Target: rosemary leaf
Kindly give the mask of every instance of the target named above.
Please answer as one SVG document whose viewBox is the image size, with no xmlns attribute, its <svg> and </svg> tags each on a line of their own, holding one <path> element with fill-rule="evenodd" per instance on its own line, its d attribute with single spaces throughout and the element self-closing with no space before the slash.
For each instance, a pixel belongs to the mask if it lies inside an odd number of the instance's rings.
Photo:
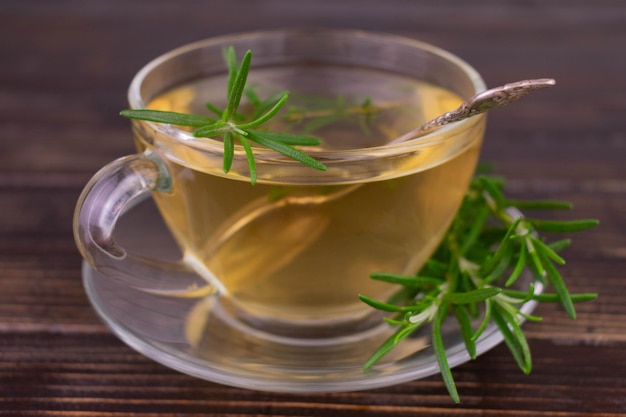
<svg viewBox="0 0 626 417">
<path fill-rule="evenodd" d="M 229 172 L 232 165 L 234 154 L 234 144 L 233 135 L 230 131 L 225 133 L 223 138 L 224 144 L 223 170 L 226 174 Z"/>
<path fill-rule="evenodd" d="M 547 232 L 568 233 L 582 231 L 596 226 L 599 224 L 598 220 L 592 219 L 587 219 L 567 221 L 553 221 L 547 220 L 527 219 L 537 230 Z"/>
<path fill-rule="evenodd" d="M 331 115 L 317 118 L 312 120 L 305 124 L 305 125 L 302 129 L 303 132 L 308 133 L 318 130 L 343 118 L 343 115 L 333 114 Z"/>
<path fill-rule="evenodd" d="M 489 273 L 483 280 L 484 283 L 490 283 L 500 278 L 508 268 L 513 257 L 514 247 L 513 249 L 513 244 L 505 244 L 506 240 L 500 245 L 505 249 L 501 251 L 501 255 L 498 262 Z"/>
<path fill-rule="evenodd" d="M 443 297 L 446 301 L 452 304 L 467 304 L 472 303 L 481 302 L 498 294 L 503 290 L 493 287 L 485 287 L 487 288 L 478 289 L 470 291 L 455 293 L 448 293 Z"/>
<path fill-rule="evenodd" d="M 235 49 L 232 45 L 223 50 L 223 58 L 226 64 L 228 71 L 227 96 L 229 97 L 233 89 L 233 87 L 238 70 L 238 66 L 237 62 Z"/>
<path fill-rule="evenodd" d="M 384 342 L 381 345 L 366 361 L 363 367 L 365 371 L 368 370 L 388 353 L 401 341 L 412 334 L 416 330 L 419 328 L 420 324 L 409 324 L 399 329 L 393 334 Z"/>
<path fill-rule="evenodd" d="M 240 102 L 246 83 L 251 61 L 251 52 L 249 49 L 244 55 L 238 70 L 231 85 L 229 77 L 229 92 L 227 105 L 222 117 L 222 121 L 230 121 L 235 114 Z"/>
<path fill-rule="evenodd" d="M 288 145 L 303 146 L 316 146 L 321 144 L 321 141 L 317 138 L 309 136 L 282 133 L 265 131 L 260 132 L 264 136 L 272 140 L 280 142 Z"/>
<path fill-rule="evenodd" d="M 468 250 L 472 247 L 478 238 L 481 232 L 490 213 L 489 207 L 485 205 L 485 206 L 480 207 L 470 228 L 464 237 L 463 242 L 460 248 L 460 255 L 462 256 L 466 254 Z"/>
<path fill-rule="evenodd" d="M 431 284 L 438 285 L 442 283 L 443 279 L 435 277 L 421 276 L 407 276 L 395 274 L 387 273 L 372 273 L 369 278 L 376 280 L 396 284 L 407 286 L 421 286 L 425 284 Z"/>
<path fill-rule="evenodd" d="M 260 98 L 256 92 L 253 87 L 249 87 L 244 90 L 244 94 L 249 102 L 256 108 L 258 109 L 262 102 Z M 254 120 L 257 117 L 253 117 Z"/>
<path fill-rule="evenodd" d="M 505 283 L 506 288 L 513 285 L 522 273 L 526 265 L 527 250 L 525 245 L 520 245 L 518 259 L 513 270 L 508 278 Z"/>
<path fill-rule="evenodd" d="M 206 138 L 213 137 L 225 134 L 225 133 L 230 131 L 225 123 L 221 121 L 217 121 L 216 123 L 198 128 L 193 131 L 193 137 L 202 137 Z"/>
<path fill-rule="evenodd" d="M 206 102 L 208 103 L 205 103 L 205 107 L 210 111 L 215 114 L 220 118 L 223 116 L 223 111 L 211 103 L 210 102 Z"/>
<path fill-rule="evenodd" d="M 455 403 L 459 403 L 460 399 L 447 358 L 441 332 L 441 326 L 447 315 L 447 307 L 444 302 L 439 307 L 437 315 L 433 321 L 432 326 L 431 337 L 436 358 L 445 385 L 449 394 Z"/>
<path fill-rule="evenodd" d="M 252 99 L 251 102 L 254 106 L 254 110 L 251 116 L 251 120 L 255 120 L 270 109 L 275 106 L 275 104 L 286 94 L 290 94 L 286 91 L 282 91 L 275 94 L 264 100 L 255 101 L 255 99 Z"/>
<path fill-rule="evenodd" d="M 526 247 L 525 249 L 530 257 L 532 261 L 531 265 L 536 272 L 535 276 L 540 278 L 543 282 L 546 275 L 546 272 L 543 264 L 541 260 L 533 243 L 533 241 L 528 235 L 524 239 L 524 243 Z"/>
<path fill-rule="evenodd" d="M 550 293 L 534 294 L 530 299 L 535 300 L 541 302 L 560 302 L 561 300 L 559 294 Z M 582 293 L 580 294 L 571 294 L 570 296 L 573 302 L 586 302 L 596 300 L 599 294 L 593 293 Z M 503 294 L 508 297 L 519 298 L 525 300 L 528 294 L 525 292 L 513 290 L 503 290 Z"/>
<path fill-rule="evenodd" d="M 384 303 L 373 299 L 364 295 L 359 294 L 359 299 L 370 306 L 374 308 L 382 311 L 391 312 L 399 312 L 403 311 L 404 307 L 392 304 Z"/>
<path fill-rule="evenodd" d="M 406 322 L 403 320 L 397 320 L 386 317 L 384 317 L 383 320 L 384 321 L 389 324 L 393 326 L 402 326 L 406 325 Z"/>
<path fill-rule="evenodd" d="M 505 235 L 497 249 L 487 260 L 480 269 L 480 274 L 484 276 L 490 275 L 498 266 L 502 264 L 502 260 L 506 253 L 506 252 L 513 243 L 510 238 L 516 230 L 519 224 L 522 220 L 522 218 L 518 218 L 509 226 Z"/>
<path fill-rule="evenodd" d="M 216 122 L 216 120 L 205 116 L 179 113 L 167 111 L 132 109 L 127 109 L 120 112 L 121 116 L 128 118 L 175 125 L 182 126 L 199 127 L 212 124 Z"/>
<path fill-rule="evenodd" d="M 290 146 L 272 139 L 259 131 L 248 131 L 248 135 L 249 139 L 259 144 L 300 162 L 310 167 L 323 171 L 327 169 L 325 165 L 306 154 Z"/>
<path fill-rule="evenodd" d="M 554 250 L 539 239 L 535 238 L 531 238 L 536 248 L 541 250 L 547 257 L 551 259 L 557 263 L 562 265 L 565 264 L 565 260 L 557 254 Z"/>
<path fill-rule="evenodd" d="M 546 255 L 542 255 L 544 262 L 548 279 L 554 289 L 559 296 L 561 303 L 566 311 L 573 320 L 577 317 L 571 296 L 560 274 L 553 264 L 549 260 Z"/>
<path fill-rule="evenodd" d="M 277 114 L 286 102 L 288 98 L 288 93 L 284 93 L 282 97 L 278 100 L 274 106 L 264 114 L 251 122 L 238 125 L 239 129 L 246 129 L 258 127 L 267 122 Z"/>
<path fill-rule="evenodd" d="M 472 341 L 476 341 L 482 334 L 490 322 L 491 321 L 491 317 L 492 299 L 485 299 L 485 314 L 483 320 L 476 331 L 474 333 L 472 337 Z"/>
<path fill-rule="evenodd" d="M 572 242 L 571 239 L 562 239 L 548 244 L 549 247 L 556 252 L 558 252 L 570 246 Z"/>
<path fill-rule="evenodd" d="M 242 135 L 237 135 L 238 140 L 239 140 L 244 148 L 247 157 L 249 169 L 250 179 L 252 185 L 255 185 L 257 180 L 256 164 L 251 146 L 246 138 Z"/>
<path fill-rule="evenodd" d="M 423 269 L 422 270 L 426 273 L 430 273 L 434 275 L 444 275 L 449 267 L 446 263 L 433 258 L 427 260 Z"/>
<path fill-rule="evenodd" d="M 473 332 L 471 324 L 470 317 L 465 307 L 466 306 L 454 305 L 453 310 L 460 327 L 462 337 L 467 351 L 472 359 L 476 359 L 476 348 L 475 341 L 473 338 Z"/>
<path fill-rule="evenodd" d="M 526 340 L 516 318 L 495 302 L 492 311 L 492 317 L 504 337 L 505 342 L 516 361 L 519 367 L 525 374 L 529 374 L 532 368 L 532 361 L 529 348 Z"/>
<path fill-rule="evenodd" d="M 498 184 L 490 178 L 485 176 L 481 176 L 478 178 L 484 189 L 484 191 L 493 199 L 496 204 L 496 207 L 500 209 L 506 207 L 506 200 L 502 193 Z"/>
<path fill-rule="evenodd" d="M 572 204 L 568 202 L 551 200 L 530 201 L 516 200 L 512 200 L 506 199 L 506 206 L 513 206 L 519 209 L 526 210 L 542 210 L 549 209 L 564 210 L 568 210 L 573 208 Z"/>
</svg>

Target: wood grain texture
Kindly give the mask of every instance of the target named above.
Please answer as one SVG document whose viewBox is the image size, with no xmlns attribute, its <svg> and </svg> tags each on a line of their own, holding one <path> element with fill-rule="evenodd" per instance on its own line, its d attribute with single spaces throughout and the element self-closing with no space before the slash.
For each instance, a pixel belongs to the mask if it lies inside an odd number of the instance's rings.
<svg viewBox="0 0 626 417">
<path fill-rule="evenodd" d="M 112 0 L 29 0 L 0 3 L 0 172 L 0 415 L 13 416 L 359 416 L 617 416 L 626 414 L 626 149 L 626 4 L 620 0 L 483 1 L 429 0 L 218 1 Z M 558 85 L 491 114 L 483 156 L 509 178 L 509 193 L 518 198 L 551 198 L 574 201 L 576 210 L 559 216 L 600 218 L 600 227 L 576 236 L 563 272 L 573 292 L 600 292 L 598 301 L 578 306 L 579 319 L 571 321 L 558 306 L 542 305 L 537 311 L 545 322 L 525 324 L 534 359 L 533 374 L 522 375 L 504 346 L 499 346 L 477 360 L 453 369 L 463 403 L 452 404 L 438 376 L 381 389 L 354 393 L 296 395 L 256 392 L 223 386 L 188 377 L 146 359 L 120 342 L 102 325 L 91 308 L 82 288 L 79 256 L 74 245 L 71 227 L 74 205 L 85 182 L 104 163 L 133 151 L 127 122 L 116 115 L 125 105 L 126 88 L 135 72 L 150 59 L 174 47 L 218 34 L 283 27 L 346 27 L 396 33 L 418 38 L 453 51 L 478 68 L 490 86 L 531 77 L 556 77 Z"/>
</svg>

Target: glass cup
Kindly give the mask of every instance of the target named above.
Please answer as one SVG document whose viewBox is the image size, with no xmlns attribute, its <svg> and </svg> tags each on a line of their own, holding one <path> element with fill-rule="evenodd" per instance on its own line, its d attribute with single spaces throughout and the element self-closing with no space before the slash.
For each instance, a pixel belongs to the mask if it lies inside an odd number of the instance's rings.
<svg viewBox="0 0 626 417">
<path fill-rule="evenodd" d="M 161 56 L 144 67 L 133 80 L 129 92 L 130 108 L 193 109 L 208 97 L 225 98 L 226 70 L 222 57 L 223 49 L 231 44 L 240 53 L 250 48 L 253 53 L 249 84 L 266 94 L 288 89 L 294 98 L 321 95 L 347 117 L 340 127 L 325 126 L 319 135 L 333 138 L 322 146 L 302 150 L 327 165 L 327 171 L 318 171 L 262 147 L 254 147 L 258 180 L 252 187 L 244 148 L 236 146 L 231 172 L 222 172 L 223 145 L 220 139 L 194 137 L 188 130 L 170 125 L 135 120 L 131 123 L 138 153 L 110 163 L 92 178 L 78 201 L 74 226 L 77 245 L 85 260 L 84 279 L 90 298 L 99 313 L 122 339 L 145 354 L 179 370 L 214 381 L 252 388 L 291 391 L 352 389 L 392 383 L 397 356 L 382 361 L 389 375 L 368 376 L 360 370 L 364 361 L 390 333 L 379 313 L 358 300 L 359 293 L 384 301 L 398 289 L 368 277 L 375 272 L 414 274 L 436 248 L 459 206 L 475 168 L 486 122 L 483 115 L 446 126 L 418 139 L 397 143 L 388 143 L 441 112 L 442 95 L 424 90 L 431 85 L 464 100 L 485 89 L 482 79 L 468 64 L 447 52 L 412 39 L 357 31 L 291 30 L 225 36 L 191 44 Z M 114 233 L 123 213 L 140 209 L 134 205 L 151 195 L 182 256 L 175 261 L 161 254 L 141 256 L 118 243 Z M 376 109 L 374 128 L 390 132 L 389 141 L 380 141 L 350 115 L 371 107 Z M 138 222 L 128 226 L 158 248 L 160 235 L 154 237 L 154 225 Z M 379 382 L 357 384 L 370 378 Z"/>
</svg>

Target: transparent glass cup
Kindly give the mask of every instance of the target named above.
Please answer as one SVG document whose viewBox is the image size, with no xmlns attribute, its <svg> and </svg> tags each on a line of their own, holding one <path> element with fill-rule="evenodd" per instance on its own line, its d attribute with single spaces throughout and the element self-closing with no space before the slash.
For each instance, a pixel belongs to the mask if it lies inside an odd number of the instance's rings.
<svg viewBox="0 0 626 417">
<path fill-rule="evenodd" d="M 188 131 L 174 126 L 143 121 L 132 121 L 138 153 L 112 162 L 93 177 L 78 201 L 74 227 L 77 244 L 85 260 L 85 284 L 95 308 L 122 339 L 147 355 L 184 372 L 223 383 L 254 388 L 293 391 L 346 389 L 346 383 L 368 377 L 355 371 L 389 333 L 379 314 L 358 300 L 359 293 L 383 300 L 392 295 L 397 288 L 368 278 L 372 272 L 415 273 L 438 244 L 460 204 L 475 167 L 485 127 L 484 115 L 444 127 L 424 137 L 400 143 L 367 144 L 366 133 L 351 134 L 352 139 L 335 147 L 302 149 L 326 165 L 327 171 L 317 171 L 265 148 L 254 148 L 258 180 L 251 186 L 245 150 L 236 146 L 231 173 L 222 172 L 223 144 L 219 139 L 195 138 Z M 152 61 L 137 74 L 129 90 L 130 108 L 143 109 L 161 93 L 197 79 L 217 80 L 214 85 L 226 84 L 222 50 L 231 44 L 239 53 L 252 49 L 251 83 L 269 82 L 275 91 L 286 89 L 297 94 L 322 91 L 326 94 L 374 94 L 372 102 L 401 102 L 403 80 L 420 80 L 440 86 L 466 99 L 485 89 L 482 79 L 469 65 L 445 51 L 411 39 L 353 31 L 304 30 L 253 33 L 215 38 L 179 48 Z M 114 233 L 122 215 L 151 195 L 182 255 L 180 260 L 166 260 L 160 255 L 138 256 L 119 244 Z M 424 114 L 409 120 L 406 132 L 422 123 L 428 109 L 420 109 Z M 415 111 L 400 105 L 397 112 Z"/>
</svg>

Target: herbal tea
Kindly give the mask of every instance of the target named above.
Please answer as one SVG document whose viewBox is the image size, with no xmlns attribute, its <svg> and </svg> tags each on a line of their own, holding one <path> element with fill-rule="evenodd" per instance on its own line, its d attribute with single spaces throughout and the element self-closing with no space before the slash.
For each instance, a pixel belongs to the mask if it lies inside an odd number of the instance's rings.
<svg viewBox="0 0 626 417">
<path fill-rule="evenodd" d="M 187 257 L 208 268 L 220 281 L 232 303 L 253 315 L 289 319 L 320 320 L 366 314 L 371 310 L 357 298 L 359 293 L 376 294 L 383 299 L 393 290 L 389 285 L 369 279 L 371 273 L 380 271 L 413 274 L 431 254 L 446 230 L 465 192 L 477 160 L 482 130 L 476 128 L 466 147 L 451 140 L 435 153 L 427 147 L 413 154 L 409 162 L 390 164 L 386 170 L 363 181 L 328 184 L 279 177 L 275 182 L 261 180 L 253 187 L 246 179 L 224 174 L 220 167 L 187 161 L 181 163 L 165 156 L 174 183 L 171 193 L 154 193 L 158 207 Z M 319 137 L 322 143 L 312 151 L 356 149 L 381 146 L 432 118 L 458 106 L 462 100 L 450 91 L 424 82 L 380 71 L 328 66 L 257 68 L 250 72 L 248 102 L 242 102 L 241 111 L 254 113 L 254 101 L 289 89 L 290 97 L 285 109 L 266 127 L 274 131 L 302 133 Z M 225 102 L 226 77 L 215 76 L 189 82 L 154 98 L 149 105 L 150 109 L 209 115 L 205 102 L 221 105 Z M 141 150 L 159 140 L 139 135 L 135 138 Z"/>
<path fill-rule="evenodd" d="M 519 208 L 569 208 L 569 204 L 551 201 L 513 201 L 503 196 L 502 183 L 484 175 L 471 181 L 486 120 L 477 114 L 523 96 L 531 85 L 554 85 L 553 79 L 522 81 L 486 91 L 480 75 L 466 63 L 445 51 L 412 39 L 356 31 L 296 30 L 232 35 L 193 43 L 162 55 L 140 70 L 129 88 L 129 107 L 119 115 L 133 119 L 134 137 L 140 152 L 108 163 L 87 184 L 78 201 L 73 224 L 77 245 L 86 262 L 82 277 L 91 302 L 113 331 L 128 345 L 167 366 L 201 378 L 243 388 L 300 393 L 346 391 L 376 388 L 427 376 L 439 369 L 453 401 L 460 401 L 450 367 L 478 355 L 504 338 L 523 372 L 531 371 L 530 349 L 520 327 L 538 301 L 559 301 L 573 319 L 576 314 L 572 303 L 594 299 L 596 294 L 570 294 L 556 266 L 565 262 L 558 253 L 569 241 L 547 242 L 538 231 L 572 232 L 595 226 L 597 220 L 549 221 L 517 215 Z M 150 249 L 148 258 L 127 250 L 116 241 L 120 215 L 151 192 L 185 257 L 174 260 L 161 224 L 146 218 L 127 228 Z M 423 122 L 446 112 L 436 123 L 473 116 L 416 139 L 407 140 Z M 460 97 L 435 85 L 442 85 L 469 100 L 456 112 Z M 386 312 L 407 312 L 387 321 Z M 554 293 L 540 294 L 544 285 L 553 287 Z M 252 49 L 261 58 L 251 67 Z M 248 50 L 238 61 L 236 50 Z M 460 327 L 446 320 L 453 315 Z M 529 275 L 543 278 L 533 284 Z"/>
</svg>

